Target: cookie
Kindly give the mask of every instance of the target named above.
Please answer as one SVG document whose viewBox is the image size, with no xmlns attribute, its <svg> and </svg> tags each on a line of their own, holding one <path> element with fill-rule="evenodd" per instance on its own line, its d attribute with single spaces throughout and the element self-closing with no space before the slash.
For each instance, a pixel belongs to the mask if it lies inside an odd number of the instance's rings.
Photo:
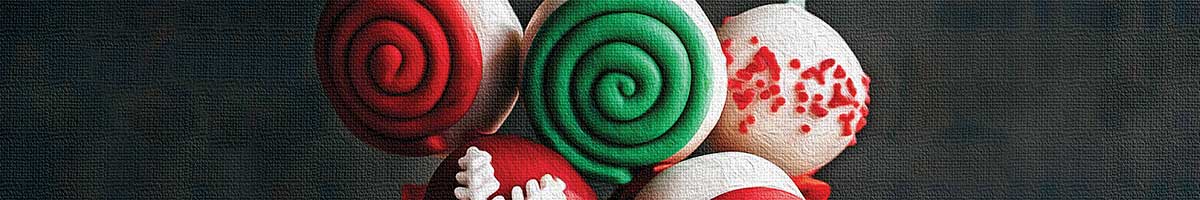
<svg viewBox="0 0 1200 200">
<path fill-rule="evenodd" d="M 516 81 L 511 80 L 519 70 L 516 59 L 521 32 L 516 16 L 506 1 L 423 1 L 405 0 L 361 1 L 344 0 L 328 2 L 319 24 L 314 46 L 318 70 L 324 89 L 341 120 L 354 135 L 369 145 L 389 153 L 412 156 L 421 156 L 442 153 L 474 137 L 495 132 L 513 106 L 517 96 Z"/>
<path fill-rule="evenodd" d="M 605 1 L 574 1 L 553 0 L 543 2 L 535 12 L 527 28 L 522 47 L 523 76 L 522 99 L 535 128 L 550 147 L 561 153 L 580 171 L 608 182 L 622 184 L 631 181 L 632 169 L 648 167 L 658 164 L 678 162 L 693 152 L 715 125 L 725 101 L 725 69 L 715 33 L 698 4 L 690 0 L 659 1 L 649 0 Z"/>
</svg>

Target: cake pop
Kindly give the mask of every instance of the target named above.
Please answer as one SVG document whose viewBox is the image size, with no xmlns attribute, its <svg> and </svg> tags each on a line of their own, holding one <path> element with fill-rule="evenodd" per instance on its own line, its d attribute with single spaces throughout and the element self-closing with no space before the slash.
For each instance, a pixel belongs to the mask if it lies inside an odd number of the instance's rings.
<svg viewBox="0 0 1200 200">
<path fill-rule="evenodd" d="M 794 1 L 786 4 L 772 4 L 756 8 L 726 19 L 719 32 L 727 62 L 729 95 L 720 123 L 707 141 L 716 151 L 738 151 L 758 155 L 777 164 L 806 189 L 829 188 L 824 182 L 810 178 L 815 171 L 832 160 L 847 147 L 856 143 L 855 136 L 866 124 L 869 103 L 868 88 L 871 79 L 865 74 L 853 52 L 834 29 L 804 9 L 803 2 Z M 806 194 L 828 194 L 828 189 L 818 192 L 806 192 Z"/>
</svg>

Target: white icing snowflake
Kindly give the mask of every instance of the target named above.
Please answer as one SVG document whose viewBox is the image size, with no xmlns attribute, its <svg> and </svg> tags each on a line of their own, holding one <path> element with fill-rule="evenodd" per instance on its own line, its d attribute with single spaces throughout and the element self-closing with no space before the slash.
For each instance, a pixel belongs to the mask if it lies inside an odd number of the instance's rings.
<svg viewBox="0 0 1200 200">
<path fill-rule="evenodd" d="M 487 197 L 496 192 L 499 188 L 499 183 L 494 174 L 495 171 L 491 164 L 492 156 L 487 152 L 473 146 L 469 148 L 464 156 L 457 161 L 462 171 L 456 173 L 455 177 L 458 183 L 467 187 L 456 187 L 454 193 L 456 198 L 462 200 L 487 200 Z M 526 182 L 524 192 L 520 186 L 513 187 L 511 191 L 512 196 L 512 200 L 566 200 L 565 192 L 566 186 L 564 181 L 549 174 L 541 176 L 540 181 L 536 179 L 532 179 Z M 504 196 L 497 196 L 491 200 L 505 200 Z"/>
</svg>

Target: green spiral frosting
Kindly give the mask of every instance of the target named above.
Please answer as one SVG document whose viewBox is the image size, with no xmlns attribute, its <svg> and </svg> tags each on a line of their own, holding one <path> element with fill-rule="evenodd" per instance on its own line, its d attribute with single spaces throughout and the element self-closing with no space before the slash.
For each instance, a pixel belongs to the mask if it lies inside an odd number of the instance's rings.
<svg viewBox="0 0 1200 200">
<path fill-rule="evenodd" d="M 670 157 L 683 149 L 697 133 L 706 116 L 713 76 L 709 48 L 700 28 L 678 4 L 663 0 L 626 0 L 622 1 L 567 1 L 547 16 L 530 44 L 525 61 L 525 80 L 522 91 L 525 104 L 537 129 L 541 131 L 545 142 L 562 154 L 579 170 L 615 183 L 627 183 L 633 178 L 629 168 L 650 166 Z"/>
</svg>

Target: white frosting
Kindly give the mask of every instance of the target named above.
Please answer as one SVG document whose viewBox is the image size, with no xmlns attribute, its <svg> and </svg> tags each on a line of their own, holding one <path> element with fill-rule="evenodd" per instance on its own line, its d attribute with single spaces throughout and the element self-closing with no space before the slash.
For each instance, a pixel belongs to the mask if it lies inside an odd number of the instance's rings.
<svg viewBox="0 0 1200 200">
<path fill-rule="evenodd" d="M 487 198 L 498 191 L 500 184 L 495 175 L 495 171 L 491 164 L 492 156 L 487 152 L 473 146 L 468 148 L 466 154 L 457 161 L 462 171 L 456 173 L 455 178 L 457 182 L 466 187 L 456 187 L 454 193 L 456 198 L 462 200 L 487 200 Z M 511 191 L 512 200 L 566 200 L 565 192 L 566 186 L 565 182 L 561 179 L 548 174 L 544 174 L 540 180 L 532 179 L 526 182 L 524 189 L 519 186 L 513 187 Z M 491 200 L 505 200 L 505 196 L 498 195 Z"/>
<path fill-rule="evenodd" d="M 517 77 L 519 72 L 518 53 L 523 30 L 517 17 L 508 1 L 502 0 L 461 0 L 460 3 L 464 10 L 470 16 L 474 30 L 480 44 L 483 67 L 482 72 L 482 78 L 475 98 L 466 116 L 449 129 L 453 134 L 446 134 L 452 147 L 479 134 L 494 134 L 510 113 L 517 100 L 519 82 L 510 77 Z"/>
<path fill-rule="evenodd" d="M 725 152 L 701 156 L 685 160 L 665 170 L 654 178 L 643 187 L 635 199 L 641 200 L 656 199 L 711 199 L 728 192 L 744 188 L 763 187 L 776 189 L 790 193 L 798 197 L 804 197 L 785 172 L 770 162 L 760 157 L 745 153 L 737 152 Z"/>
<path fill-rule="evenodd" d="M 491 155 L 487 152 L 473 146 L 469 148 L 464 156 L 457 161 L 462 171 L 456 173 L 455 178 L 459 184 L 467 187 L 456 187 L 454 193 L 456 198 L 462 200 L 485 200 L 499 189 L 500 184 L 494 175 L 494 169 L 491 164 Z"/>
</svg>

